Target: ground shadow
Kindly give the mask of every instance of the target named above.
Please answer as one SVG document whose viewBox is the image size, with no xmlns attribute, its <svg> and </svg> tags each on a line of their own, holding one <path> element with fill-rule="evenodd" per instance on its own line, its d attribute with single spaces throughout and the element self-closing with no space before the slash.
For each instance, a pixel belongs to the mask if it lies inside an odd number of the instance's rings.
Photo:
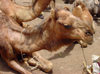
<svg viewBox="0 0 100 74">
<path fill-rule="evenodd" d="M 75 44 L 73 44 L 69 46 L 66 48 L 67 49 L 62 52 L 56 54 L 52 57 L 51 57 L 47 60 L 51 60 L 59 58 L 64 58 L 64 57 L 69 55 L 70 51 L 74 48 Z"/>
<path fill-rule="evenodd" d="M 52 69 L 49 73 L 45 73 L 48 74 L 53 74 L 53 70 Z"/>
<path fill-rule="evenodd" d="M 11 72 L 15 74 L 19 74 L 18 73 L 11 69 L 4 60 L 0 57 L 0 72 L 4 72 L 8 73 L 6 72 Z M 3 73 L 0 73 L 1 74 Z"/>
</svg>

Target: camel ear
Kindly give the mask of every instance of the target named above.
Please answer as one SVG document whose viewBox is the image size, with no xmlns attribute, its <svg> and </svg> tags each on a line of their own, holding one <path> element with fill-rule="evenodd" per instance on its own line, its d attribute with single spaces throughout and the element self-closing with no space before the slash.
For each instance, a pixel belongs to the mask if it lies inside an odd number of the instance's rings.
<svg viewBox="0 0 100 74">
<path fill-rule="evenodd" d="M 56 14 L 55 7 L 55 0 L 51 0 L 51 17 L 54 18 L 55 18 Z"/>
<path fill-rule="evenodd" d="M 51 11 L 51 16 L 54 20 L 56 17 L 56 10 L 52 8 Z"/>
<path fill-rule="evenodd" d="M 72 11 L 73 15 L 79 17 L 81 16 L 83 11 L 81 5 L 78 5 L 77 7 L 76 5 Z"/>
</svg>

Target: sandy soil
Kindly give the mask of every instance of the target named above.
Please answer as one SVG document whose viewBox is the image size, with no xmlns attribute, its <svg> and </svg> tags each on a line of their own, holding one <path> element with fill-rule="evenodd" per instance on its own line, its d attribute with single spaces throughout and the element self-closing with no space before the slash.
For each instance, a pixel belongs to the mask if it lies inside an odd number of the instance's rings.
<svg viewBox="0 0 100 74">
<path fill-rule="evenodd" d="M 54 66 L 53 69 L 53 73 L 49 73 L 50 74 L 82 74 L 83 65 L 82 65 L 84 60 L 82 52 L 82 49 L 81 49 L 79 44 L 74 45 L 76 46 L 73 45 L 69 48 L 67 48 L 67 46 L 61 48 L 60 50 L 56 52 L 51 52 L 53 53 L 46 51 L 43 50 L 41 51 L 38 52 L 45 58 L 48 59 L 52 62 Z M 100 45 L 99 47 L 100 43 L 100 25 L 98 24 L 100 24 L 99 22 L 96 26 L 96 34 L 94 36 L 94 43 L 86 48 L 84 50 L 86 59 L 88 64 L 91 64 L 92 62 L 91 57 L 93 54 L 98 55 L 100 55 Z M 0 57 L 0 74 L 19 74 L 13 70 L 9 67 L 7 65 Z M 31 5 L 31 0 L 15 0 L 16 2 L 17 3 L 23 5 L 27 5 L 25 6 L 30 5 Z M 39 70 L 36 70 L 31 73 L 36 74 L 49 74 L 47 73 L 45 73 Z M 57 0 L 57 6 L 64 6 L 63 2 L 61 0 Z M 34 21 L 28 22 L 28 24 L 35 24 L 38 22 L 36 21 L 41 21 L 41 19 L 37 19 Z M 50 15 L 47 13 L 43 14 L 46 15 Z M 27 3 L 28 1 L 28 5 Z"/>
</svg>

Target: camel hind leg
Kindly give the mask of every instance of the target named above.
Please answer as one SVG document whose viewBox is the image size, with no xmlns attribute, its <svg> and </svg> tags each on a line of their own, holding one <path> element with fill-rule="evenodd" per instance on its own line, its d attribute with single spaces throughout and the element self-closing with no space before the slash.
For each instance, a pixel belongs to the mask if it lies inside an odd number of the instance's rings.
<svg viewBox="0 0 100 74">
<path fill-rule="evenodd" d="M 32 74 L 32 73 L 26 70 L 17 63 L 14 59 L 16 58 L 11 45 L 10 44 L 6 39 L 6 37 L 5 39 L 3 35 L 1 36 L 0 37 L 0 51 L 1 57 L 5 60 L 8 65 L 8 66 L 22 74 Z"/>
<path fill-rule="evenodd" d="M 13 59 L 12 60 L 6 57 L 5 56 L 3 52 L 1 52 L 1 57 L 5 60 L 9 67 L 10 67 L 16 71 L 22 74 L 33 74 L 22 67 L 17 63 L 18 62 Z"/>
</svg>

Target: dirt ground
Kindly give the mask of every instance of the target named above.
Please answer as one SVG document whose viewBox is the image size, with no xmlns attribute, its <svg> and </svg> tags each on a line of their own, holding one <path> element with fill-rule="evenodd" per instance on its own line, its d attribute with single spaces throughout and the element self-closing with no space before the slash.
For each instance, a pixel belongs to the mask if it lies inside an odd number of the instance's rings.
<svg viewBox="0 0 100 74">
<path fill-rule="evenodd" d="M 53 65 L 53 71 L 54 72 L 48 74 L 52 74 L 82 74 L 83 65 L 82 65 L 84 60 L 82 52 L 82 50 L 79 44 L 74 45 L 76 46 L 73 45 L 69 48 L 67 48 L 67 46 L 62 47 L 59 51 L 55 52 L 51 52 L 53 53 L 46 51 L 43 50 L 38 52 L 45 58 L 49 60 L 53 63 L 54 67 Z M 96 34 L 94 36 L 94 42 L 91 46 L 90 44 L 87 48 L 84 48 L 85 56 L 88 64 L 91 64 L 92 62 L 91 56 L 95 54 L 96 55 L 100 55 L 100 24 L 99 22 L 96 26 Z M 9 67 L 7 65 L 0 57 L 0 74 L 19 74 L 13 70 Z M 23 5 L 31 5 L 31 0 L 15 0 L 16 3 Z M 36 74 L 47 74 L 49 73 L 43 73 L 45 72 L 38 70 L 36 70 L 31 73 Z M 64 5 L 62 1 L 63 0 L 56 0 L 57 2 L 57 6 L 64 6 Z M 41 19 L 37 19 L 34 21 L 29 22 L 26 24 L 37 24 L 37 21 L 41 21 Z M 47 17 L 46 15 L 50 15 L 46 12 L 44 15 Z"/>
</svg>

